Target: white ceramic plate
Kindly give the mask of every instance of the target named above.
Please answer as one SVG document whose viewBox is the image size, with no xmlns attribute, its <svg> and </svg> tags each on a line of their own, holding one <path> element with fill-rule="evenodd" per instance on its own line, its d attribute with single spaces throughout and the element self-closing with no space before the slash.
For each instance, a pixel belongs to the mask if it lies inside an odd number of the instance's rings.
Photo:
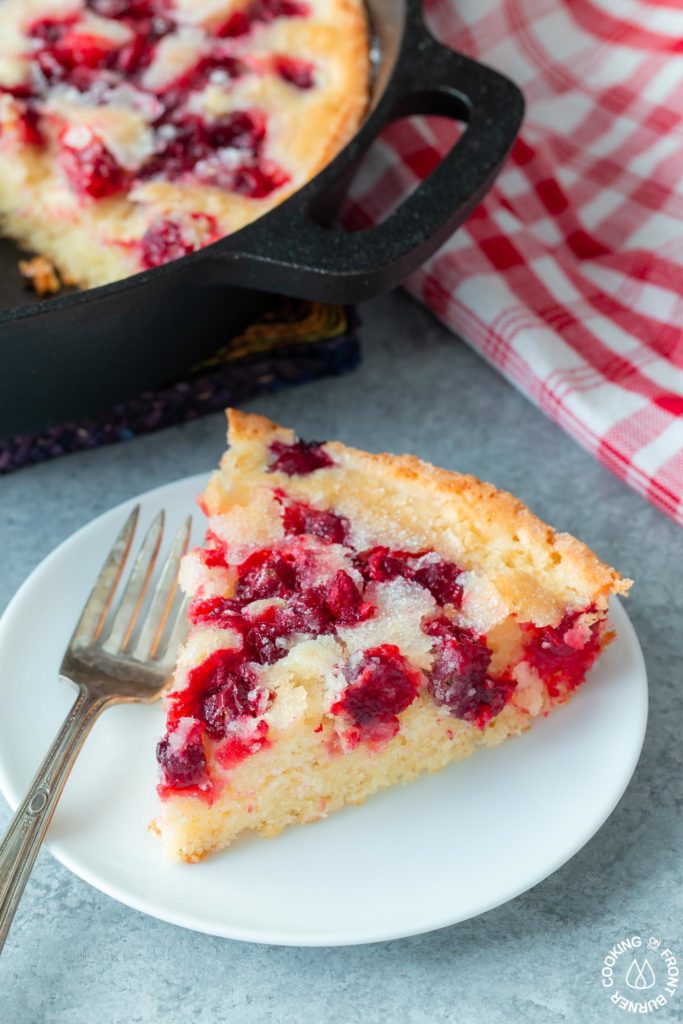
<svg viewBox="0 0 683 1024">
<path fill-rule="evenodd" d="M 162 707 L 124 706 L 106 711 L 93 730 L 69 780 L 49 832 L 48 848 L 61 863 L 93 886 L 136 909 L 181 926 L 236 939 L 291 945 L 335 945 L 385 940 L 423 932 L 470 918 L 516 897 L 556 870 L 584 845 L 608 817 L 627 786 L 639 756 L 647 717 L 647 677 L 638 641 L 623 608 L 615 602 L 611 618 L 619 636 L 571 704 L 496 750 L 484 751 L 435 775 L 371 798 L 363 807 L 345 809 L 324 822 L 290 830 L 275 840 L 246 839 L 204 863 L 190 866 L 166 864 L 147 826 L 155 811 L 155 743 L 163 728 Z M 133 501 L 107 512 L 68 539 L 37 568 L 14 598 L 0 623 L 0 789 L 15 808 L 75 695 L 56 675 L 62 653 L 100 565 Z M 158 488 L 141 496 L 143 530 L 159 507 L 167 508 L 169 537 L 190 509 L 205 480 L 201 475 Z"/>
</svg>

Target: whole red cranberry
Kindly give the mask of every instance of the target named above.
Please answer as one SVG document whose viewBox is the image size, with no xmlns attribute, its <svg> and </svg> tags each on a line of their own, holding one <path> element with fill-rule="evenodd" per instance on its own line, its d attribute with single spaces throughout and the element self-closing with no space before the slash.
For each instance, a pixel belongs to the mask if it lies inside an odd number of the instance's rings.
<svg viewBox="0 0 683 1024">
<path fill-rule="evenodd" d="M 87 195 L 95 199 L 102 199 L 120 192 L 128 186 L 129 177 L 102 142 L 90 133 L 88 129 L 77 129 L 67 128 L 61 135 L 60 165 L 74 190 L 83 196 Z"/>
<path fill-rule="evenodd" d="M 283 514 L 283 524 L 286 533 L 293 535 L 309 534 L 316 536 L 327 543 L 344 544 L 348 537 L 349 524 L 347 519 L 329 510 L 321 510 L 302 502 L 291 502 L 285 506 Z"/>
<path fill-rule="evenodd" d="M 273 458 L 268 467 L 270 471 L 283 472 L 288 475 L 306 475 L 319 469 L 329 467 L 334 464 L 332 459 L 322 447 L 322 442 L 306 442 L 301 440 L 290 444 L 278 441 L 273 442 L 270 446 L 270 452 Z"/>
<path fill-rule="evenodd" d="M 181 743 L 177 734 L 171 733 L 158 742 L 156 750 L 157 760 L 162 770 L 162 781 L 166 785 L 181 789 L 201 785 L 208 780 L 206 760 L 202 739 L 202 732 L 200 724 L 195 722 Z"/>
<path fill-rule="evenodd" d="M 601 622 L 597 620 L 583 630 L 577 631 L 577 622 L 582 615 L 593 610 L 589 608 L 566 614 L 557 626 L 536 627 L 532 624 L 525 624 L 523 628 L 526 634 L 524 647 L 525 657 L 542 679 L 550 696 L 558 696 L 562 688 L 572 691 L 584 681 L 587 673 L 601 651 Z"/>
<path fill-rule="evenodd" d="M 314 83 L 313 72 L 314 65 L 308 61 L 283 55 L 275 58 L 275 70 L 283 80 L 299 89 L 306 90 L 312 88 Z"/>
<path fill-rule="evenodd" d="M 254 718 L 260 716 L 266 711 L 272 696 L 266 688 L 259 686 L 253 673 L 243 668 L 241 675 L 232 677 L 204 699 L 202 704 L 201 717 L 206 724 L 206 731 L 214 739 L 222 738 L 226 733 L 229 723 L 240 717 Z"/>
<path fill-rule="evenodd" d="M 435 638 L 434 661 L 428 676 L 428 689 L 435 702 L 449 711 L 453 716 L 477 725 L 482 728 L 503 709 L 516 685 L 510 678 L 491 679 L 488 674 L 492 653 L 483 640 L 474 631 L 459 627 L 446 618 L 442 617 L 425 624 L 425 633 Z"/>
<path fill-rule="evenodd" d="M 251 601 L 277 597 L 284 598 L 294 593 L 298 584 L 296 567 L 293 558 L 285 553 L 266 549 L 262 549 L 249 557 L 239 568 L 239 577 L 235 593 L 236 598 Z"/>
<path fill-rule="evenodd" d="M 388 739 L 399 731 L 399 715 L 417 698 L 422 676 L 410 664 L 395 645 L 385 644 L 365 651 L 349 664 L 349 685 L 340 699 L 332 707 L 333 714 L 346 714 L 359 729 L 361 739 L 370 740 L 375 738 Z"/>
</svg>

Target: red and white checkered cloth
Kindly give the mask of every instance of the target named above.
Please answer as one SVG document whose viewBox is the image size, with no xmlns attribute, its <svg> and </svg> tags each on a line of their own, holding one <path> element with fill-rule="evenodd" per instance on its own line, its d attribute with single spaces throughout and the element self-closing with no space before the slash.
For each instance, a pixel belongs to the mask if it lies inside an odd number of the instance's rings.
<svg viewBox="0 0 683 1024">
<path fill-rule="evenodd" d="M 683 0 L 426 0 L 427 19 L 437 38 L 509 75 L 523 90 L 527 103 L 526 119 L 510 159 L 485 201 L 447 244 L 408 283 L 409 290 L 471 344 L 542 409 L 641 494 L 683 525 Z M 434 121 L 396 125 L 384 134 L 356 183 L 351 216 L 358 224 L 375 220 L 406 188 L 433 168 L 448 142 Z"/>
</svg>

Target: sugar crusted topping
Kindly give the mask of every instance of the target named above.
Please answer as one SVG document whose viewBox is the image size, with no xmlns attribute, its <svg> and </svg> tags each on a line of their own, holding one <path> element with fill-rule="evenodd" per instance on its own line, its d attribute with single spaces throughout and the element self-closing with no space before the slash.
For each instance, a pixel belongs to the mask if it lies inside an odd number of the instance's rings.
<svg viewBox="0 0 683 1024">
<path fill-rule="evenodd" d="M 537 715 L 548 696 L 560 698 L 579 685 L 601 649 L 604 617 L 589 608 L 567 613 L 557 626 L 540 627 L 515 621 L 515 616 L 499 621 L 486 579 L 431 550 L 372 545 L 358 551 L 349 538 L 366 534 L 336 510 L 303 499 L 296 479 L 310 480 L 314 491 L 318 473 L 334 469 L 335 461 L 323 444 L 284 440 L 273 443 L 265 454 L 265 472 L 258 484 L 248 484 L 248 506 L 238 492 L 223 507 L 258 509 L 257 518 L 269 524 L 253 547 L 244 543 L 260 530 L 224 511 L 218 537 L 213 528 L 220 520 L 211 518 L 207 547 L 191 556 L 194 599 L 189 613 L 196 629 L 231 630 L 241 638 L 238 647 L 217 656 L 177 680 L 176 707 L 171 703 L 169 724 L 191 712 L 209 741 L 218 743 L 215 761 L 229 772 L 246 757 L 268 747 L 295 722 L 306 723 L 330 752 L 345 753 L 364 743 L 370 751 L 381 748 L 400 732 L 404 715 L 415 701 L 431 703 L 440 717 L 457 719 L 482 731 L 514 700 L 515 706 Z M 480 622 L 484 606 L 499 636 L 494 649 L 467 616 L 471 610 Z M 229 585 L 220 594 L 212 579 L 215 573 L 229 574 Z M 501 627 L 507 628 L 509 656 L 501 649 Z M 280 474 L 268 487 L 268 473 Z"/>
</svg>

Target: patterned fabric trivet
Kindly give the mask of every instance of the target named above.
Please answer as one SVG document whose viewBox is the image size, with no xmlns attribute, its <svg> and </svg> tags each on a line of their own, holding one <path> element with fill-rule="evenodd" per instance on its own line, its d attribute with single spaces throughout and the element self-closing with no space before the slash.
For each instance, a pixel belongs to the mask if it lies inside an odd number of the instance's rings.
<svg viewBox="0 0 683 1024">
<path fill-rule="evenodd" d="M 188 378 L 159 391 L 147 392 L 117 405 L 107 413 L 54 427 L 38 434 L 18 436 L 0 441 L 0 474 L 68 453 L 125 440 L 169 426 L 190 421 L 233 404 L 239 404 L 257 395 L 330 375 L 340 374 L 355 368 L 360 360 L 360 349 L 356 333 L 358 318 L 356 312 L 342 307 L 292 301 L 267 314 L 193 369 Z"/>
</svg>

